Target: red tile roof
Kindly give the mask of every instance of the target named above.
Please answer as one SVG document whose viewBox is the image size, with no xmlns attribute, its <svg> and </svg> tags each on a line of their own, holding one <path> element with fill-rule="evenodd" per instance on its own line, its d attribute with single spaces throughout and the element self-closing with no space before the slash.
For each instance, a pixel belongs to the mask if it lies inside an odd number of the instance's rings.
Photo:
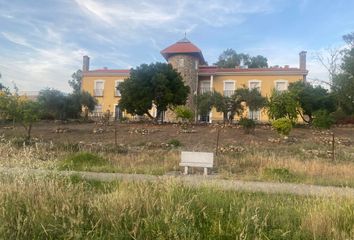
<svg viewBox="0 0 354 240">
<path fill-rule="evenodd" d="M 196 54 L 200 59 L 203 65 L 205 62 L 205 61 L 201 50 L 195 45 L 186 38 L 183 38 L 183 39 L 168 47 L 161 51 L 161 53 L 167 61 L 171 55 L 181 53 L 187 53 Z"/>
<path fill-rule="evenodd" d="M 90 70 L 89 72 L 104 73 L 123 73 L 128 74 L 130 73 L 130 69 L 98 69 L 94 70 Z"/>
<path fill-rule="evenodd" d="M 261 73 L 268 74 L 272 74 L 272 73 L 276 74 L 280 74 L 284 73 L 289 74 L 287 73 L 298 74 L 306 74 L 309 72 L 306 70 L 304 71 L 298 68 L 284 67 L 280 67 L 260 68 L 220 68 L 216 66 L 199 66 L 199 74 L 203 75 L 220 74 L 235 73 L 235 74 L 239 73 L 241 74 L 254 73 L 263 74 Z"/>
</svg>

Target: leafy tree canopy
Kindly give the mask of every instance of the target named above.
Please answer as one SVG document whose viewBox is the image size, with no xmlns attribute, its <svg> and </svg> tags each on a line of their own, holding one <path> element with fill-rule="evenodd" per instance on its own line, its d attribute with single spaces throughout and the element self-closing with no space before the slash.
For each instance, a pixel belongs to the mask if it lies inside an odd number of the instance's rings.
<svg viewBox="0 0 354 240">
<path fill-rule="evenodd" d="M 217 62 L 214 64 L 220 67 L 227 68 L 234 68 L 241 65 L 241 62 L 249 68 L 264 68 L 268 67 L 267 58 L 263 56 L 259 55 L 255 56 L 250 56 L 249 54 L 241 53 L 237 53 L 235 50 L 231 49 L 226 49 L 219 57 Z"/>
<path fill-rule="evenodd" d="M 68 81 L 69 84 L 72 88 L 74 92 L 80 92 L 81 88 L 82 80 L 82 70 L 78 69 L 80 70 L 78 70 L 72 74 L 72 79 Z"/>
<path fill-rule="evenodd" d="M 311 83 L 299 81 L 289 84 L 289 90 L 298 102 L 300 106 L 302 111 L 299 111 L 299 113 L 305 122 L 311 123 L 313 120 L 313 116 L 316 111 L 321 110 L 325 110 L 330 113 L 336 111 L 336 104 L 334 96 L 328 92 L 329 91 L 323 88 L 324 87 L 318 86 L 315 87 L 310 84 Z M 309 118 L 305 118 L 304 116 L 305 115 Z"/>
<path fill-rule="evenodd" d="M 170 64 L 160 63 L 154 63 L 152 64 L 143 64 L 136 68 L 131 70 L 130 77 L 120 84 L 118 88 L 121 93 L 121 97 L 119 105 L 122 109 L 133 115 L 141 115 L 145 114 L 152 119 L 155 119 L 149 112 L 153 105 L 154 104 L 157 110 L 157 115 L 155 120 L 159 118 L 162 112 L 172 108 L 176 106 L 185 104 L 190 90 L 188 86 L 185 86 L 181 75 L 175 70 L 174 70 Z"/>
<path fill-rule="evenodd" d="M 334 94 L 340 108 L 348 115 L 354 115 L 354 32 L 343 36 L 343 40 L 348 44 L 348 48 L 344 51 L 344 55 L 342 61 L 341 68 L 341 72 L 333 77 L 333 83 L 332 90 Z"/>
<path fill-rule="evenodd" d="M 267 106 L 267 111 L 270 118 L 274 120 L 282 118 L 286 118 L 292 121 L 292 122 L 296 122 L 300 106 L 293 93 L 289 92 L 290 91 L 281 92 L 274 90 L 273 91 L 269 99 Z"/>
</svg>

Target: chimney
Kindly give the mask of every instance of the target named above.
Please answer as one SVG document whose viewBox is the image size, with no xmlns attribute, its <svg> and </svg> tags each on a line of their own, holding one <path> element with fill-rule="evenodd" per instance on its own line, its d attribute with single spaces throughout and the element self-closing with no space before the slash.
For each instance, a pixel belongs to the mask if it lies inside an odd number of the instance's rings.
<svg viewBox="0 0 354 240">
<path fill-rule="evenodd" d="M 85 72 L 89 71 L 90 58 L 89 57 L 85 55 L 84 57 L 83 55 L 83 72 Z"/>
<path fill-rule="evenodd" d="M 300 70 L 306 70 L 306 53 L 308 52 L 304 51 L 301 51 L 299 54 L 299 66 Z"/>
</svg>

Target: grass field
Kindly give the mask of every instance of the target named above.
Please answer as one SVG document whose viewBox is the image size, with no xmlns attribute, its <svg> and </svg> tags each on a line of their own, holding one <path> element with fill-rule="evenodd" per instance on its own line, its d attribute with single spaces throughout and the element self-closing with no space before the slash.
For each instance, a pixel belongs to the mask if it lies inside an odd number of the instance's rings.
<svg viewBox="0 0 354 240">
<path fill-rule="evenodd" d="M 350 199 L 330 197 L 326 198 L 303 197 L 288 195 L 270 195 L 258 193 L 251 193 L 224 191 L 209 187 L 205 187 L 197 189 L 184 186 L 173 181 L 152 183 L 133 183 L 121 182 L 105 183 L 94 181 L 85 181 L 77 177 L 65 178 L 53 176 L 47 178 L 21 177 L 12 178 L 0 175 L 0 238 L 5 239 L 354 239 L 354 200 Z"/>
</svg>

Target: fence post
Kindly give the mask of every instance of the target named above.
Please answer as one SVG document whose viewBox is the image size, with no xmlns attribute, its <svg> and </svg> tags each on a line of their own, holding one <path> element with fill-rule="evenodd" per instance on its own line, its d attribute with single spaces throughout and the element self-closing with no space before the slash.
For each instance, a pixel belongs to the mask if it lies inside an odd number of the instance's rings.
<svg viewBox="0 0 354 240">
<path fill-rule="evenodd" d="M 335 136 L 333 131 L 332 134 L 332 161 L 335 161 Z"/>
</svg>

